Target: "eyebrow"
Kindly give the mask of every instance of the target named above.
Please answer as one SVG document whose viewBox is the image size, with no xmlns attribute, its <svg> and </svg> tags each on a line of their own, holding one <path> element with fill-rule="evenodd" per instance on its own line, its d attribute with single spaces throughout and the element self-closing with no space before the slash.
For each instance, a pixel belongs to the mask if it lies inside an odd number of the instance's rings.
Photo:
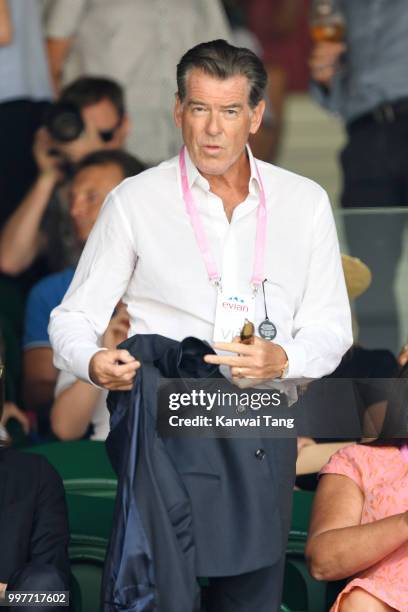
<svg viewBox="0 0 408 612">
<path fill-rule="evenodd" d="M 240 109 L 244 107 L 243 106 L 242 104 L 237 102 L 233 102 L 230 104 L 223 105 L 222 104 L 221 109 L 234 108 Z M 201 106 L 208 106 L 208 104 L 204 102 L 197 100 L 191 100 L 188 102 L 188 106 L 200 105 Z"/>
</svg>

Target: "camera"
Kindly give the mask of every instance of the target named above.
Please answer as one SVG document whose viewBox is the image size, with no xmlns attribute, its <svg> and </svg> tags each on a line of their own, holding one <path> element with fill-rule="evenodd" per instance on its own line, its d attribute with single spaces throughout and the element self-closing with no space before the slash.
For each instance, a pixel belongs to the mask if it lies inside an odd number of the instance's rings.
<svg viewBox="0 0 408 612">
<path fill-rule="evenodd" d="M 57 143 L 69 143 L 79 138 L 85 130 L 85 126 L 81 114 L 80 109 L 74 104 L 66 102 L 56 102 L 47 109 L 44 119 L 44 123 L 50 134 Z"/>
</svg>

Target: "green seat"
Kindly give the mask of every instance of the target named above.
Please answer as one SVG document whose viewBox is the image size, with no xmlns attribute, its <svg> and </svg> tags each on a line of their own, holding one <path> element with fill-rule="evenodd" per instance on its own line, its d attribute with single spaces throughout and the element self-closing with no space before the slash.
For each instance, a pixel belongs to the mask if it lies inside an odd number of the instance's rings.
<svg viewBox="0 0 408 612">
<path fill-rule="evenodd" d="M 67 501 L 71 538 L 70 537 L 69 554 L 72 573 L 79 585 L 82 603 L 82 609 L 87 612 L 100 612 L 100 591 L 103 568 L 110 531 L 112 523 L 114 507 L 114 500 L 109 497 L 90 496 L 67 493 Z"/>
<path fill-rule="evenodd" d="M 86 440 L 67 442 L 54 442 L 27 448 L 26 451 L 38 453 L 44 455 L 57 470 L 63 480 L 65 489 L 67 493 L 115 498 L 117 485 L 116 476 L 112 468 L 106 453 L 105 444 L 101 442 Z"/>
<path fill-rule="evenodd" d="M 80 586 L 75 576 L 71 573 L 70 597 L 70 609 L 74 612 L 83 612 L 82 601 Z"/>
</svg>

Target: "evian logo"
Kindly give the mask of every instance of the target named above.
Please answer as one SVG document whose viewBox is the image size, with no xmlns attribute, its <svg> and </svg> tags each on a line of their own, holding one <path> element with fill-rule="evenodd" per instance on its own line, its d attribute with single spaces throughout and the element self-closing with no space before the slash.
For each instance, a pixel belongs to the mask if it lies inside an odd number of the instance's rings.
<svg viewBox="0 0 408 612">
<path fill-rule="evenodd" d="M 248 312 L 248 306 L 245 305 L 245 301 L 242 299 L 236 296 L 230 296 L 226 301 L 222 302 L 222 308 L 230 312 L 232 311 L 239 312 Z"/>
</svg>

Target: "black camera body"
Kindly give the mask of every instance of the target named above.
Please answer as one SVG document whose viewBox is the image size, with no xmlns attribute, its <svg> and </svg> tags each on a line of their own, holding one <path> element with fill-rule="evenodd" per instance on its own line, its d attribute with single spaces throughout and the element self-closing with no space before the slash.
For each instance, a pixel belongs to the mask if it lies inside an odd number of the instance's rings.
<svg viewBox="0 0 408 612">
<path fill-rule="evenodd" d="M 46 111 L 44 119 L 44 124 L 52 137 L 57 142 L 63 144 L 71 142 L 79 138 L 85 130 L 85 125 L 81 115 L 80 109 L 74 104 L 66 102 L 55 102 Z"/>
</svg>

